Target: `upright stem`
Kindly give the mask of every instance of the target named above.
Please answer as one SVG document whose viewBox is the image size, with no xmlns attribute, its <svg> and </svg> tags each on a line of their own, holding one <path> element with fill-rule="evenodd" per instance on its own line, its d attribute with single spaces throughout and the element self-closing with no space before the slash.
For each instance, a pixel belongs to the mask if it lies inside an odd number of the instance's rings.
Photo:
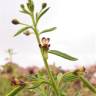
<svg viewBox="0 0 96 96">
<path fill-rule="evenodd" d="M 10 61 L 12 64 L 12 53 L 10 56 Z"/>
<path fill-rule="evenodd" d="M 40 47 L 40 50 L 44 63 L 47 70 L 48 74 L 50 78 L 54 89 L 56 94 L 58 95 L 56 96 L 59 96 L 59 94 L 56 84 L 54 80 L 54 78 L 52 74 L 48 65 L 48 63 L 45 57 L 44 56 L 42 51 Z M 34 26 L 34 30 L 38 44 L 39 45 L 40 44 L 40 40 L 37 28 L 36 23 L 35 25 L 34 15 L 32 13 L 32 21 Z"/>
</svg>

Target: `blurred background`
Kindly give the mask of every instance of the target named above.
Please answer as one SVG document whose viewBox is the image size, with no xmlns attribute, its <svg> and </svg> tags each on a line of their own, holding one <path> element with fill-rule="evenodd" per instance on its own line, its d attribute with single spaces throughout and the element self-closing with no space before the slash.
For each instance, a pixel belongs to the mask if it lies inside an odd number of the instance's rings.
<svg viewBox="0 0 96 96">
<path fill-rule="evenodd" d="M 40 8 L 40 3 L 45 2 L 47 2 L 49 7 L 51 7 L 49 11 L 42 19 L 39 25 L 39 27 L 41 30 L 46 28 L 56 26 L 57 28 L 57 30 L 52 33 L 48 33 L 41 36 L 50 37 L 51 39 L 50 43 L 51 45 L 50 49 L 56 49 L 66 53 L 75 57 L 79 59 L 78 61 L 72 62 L 56 57 L 58 56 L 49 55 L 49 64 L 51 64 L 55 63 L 57 67 L 58 66 L 62 66 L 63 69 L 72 69 L 79 66 L 80 65 L 88 66 L 96 63 L 96 15 L 96 1 L 94 0 L 60 0 L 62 1 L 56 0 L 35 0 L 37 10 L 41 9 Z M 0 0 L 0 45 L 1 43 L 0 50 L 0 65 L 4 65 L 7 61 L 8 54 L 7 50 L 11 48 L 12 50 L 13 48 L 13 61 L 23 67 L 33 66 L 35 65 L 39 67 L 42 67 L 43 65 L 42 59 L 41 59 L 36 40 L 34 35 L 27 37 L 23 35 L 18 36 L 14 38 L 13 39 L 13 35 L 22 27 L 20 26 L 15 26 L 11 24 L 12 19 L 16 18 L 21 21 L 26 23 L 31 24 L 31 21 L 29 17 L 19 12 L 20 11 L 20 7 L 19 5 L 23 3 L 26 3 L 27 0 L 9 0 L 11 1 L 5 0 Z"/>
</svg>

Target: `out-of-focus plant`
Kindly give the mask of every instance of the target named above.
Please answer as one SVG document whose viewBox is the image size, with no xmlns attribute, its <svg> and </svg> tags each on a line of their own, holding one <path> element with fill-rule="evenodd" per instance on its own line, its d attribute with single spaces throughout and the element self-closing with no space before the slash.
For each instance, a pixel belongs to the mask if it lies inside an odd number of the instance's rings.
<svg viewBox="0 0 96 96">
<path fill-rule="evenodd" d="M 12 50 L 11 48 L 7 50 L 8 55 L 9 56 L 5 59 L 9 61 L 8 62 L 12 63 L 13 61 L 13 55 L 16 53 L 13 52 L 13 48 Z"/>
<path fill-rule="evenodd" d="M 49 41 L 50 43 L 50 38 L 42 37 L 41 39 L 41 35 L 45 33 L 50 32 L 50 33 L 56 29 L 56 27 L 53 27 L 42 30 L 39 29 L 38 24 L 43 16 L 47 13 L 50 8 L 50 7 L 47 6 L 47 3 L 42 3 L 41 8 L 38 12 L 35 9 L 35 5 L 33 1 L 34 0 L 27 0 L 29 1 L 25 4 L 27 5 L 21 4 L 21 11 L 19 12 L 26 14 L 30 16 L 32 21 L 32 25 L 27 24 L 23 23 L 16 19 L 13 19 L 12 22 L 13 24 L 18 25 L 18 24 L 24 26 L 13 36 L 15 37 L 21 34 L 22 33 L 27 36 L 31 35 L 33 33 L 35 34 L 37 41 L 39 49 L 40 49 L 41 55 L 43 59 L 47 72 L 48 75 L 40 74 L 31 75 L 27 78 L 29 78 L 29 81 L 23 81 L 16 78 L 13 78 L 14 83 L 17 87 L 8 94 L 5 96 L 14 96 L 20 91 L 25 88 L 36 93 L 37 96 L 67 96 L 67 94 L 64 88 L 67 83 L 70 82 L 77 80 L 81 80 L 86 86 L 94 92 L 96 93 L 96 89 L 90 84 L 88 80 L 85 79 L 83 73 L 86 70 L 83 67 L 74 71 L 75 72 L 68 72 L 64 74 L 61 73 L 57 75 L 53 75 L 52 70 L 50 70 L 50 68 L 48 64 L 48 55 L 49 53 L 63 58 L 68 60 L 75 61 L 78 59 L 76 58 L 75 58 L 65 53 L 61 52 L 57 50 L 49 50 L 50 46 Z M 32 31 L 28 30 L 31 29 Z M 78 94 L 76 95 L 78 96 Z"/>
</svg>

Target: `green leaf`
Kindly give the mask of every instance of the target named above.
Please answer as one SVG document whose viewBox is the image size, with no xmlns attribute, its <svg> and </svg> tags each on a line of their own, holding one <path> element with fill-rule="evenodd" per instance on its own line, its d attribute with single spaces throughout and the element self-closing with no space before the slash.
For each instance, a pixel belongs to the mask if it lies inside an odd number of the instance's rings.
<svg viewBox="0 0 96 96">
<path fill-rule="evenodd" d="M 41 81 L 41 83 L 37 83 L 34 85 L 33 85 L 27 89 L 34 89 L 39 87 L 42 83 Z"/>
<path fill-rule="evenodd" d="M 53 31 L 56 30 L 56 27 L 51 27 L 53 28 L 46 29 L 41 32 L 40 33 L 40 34 Z"/>
<path fill-rule="evenodd" d="M 37 23 L 40 19 L 50 8 L 48 6 L 48 8 L 41 12 L 38 17 L 37 19 Z"/>
<path fill-rule="evenodd" d="M 11 91 L 11 92 L 6 95 L 7 96 L 14 96 L 24 88 L 26 86 L 19 86 L 15 88 Z"/>
<path fill-rule="evenodd" d="M 69 82 L 74 81 L 80 79 L 78 77 L 71 72 L 66 72 L 63 76 L 63 78 L 62 78 L 64 82 Z"/>
<path fill-rule="evenodd" d="M 34 89 L 42 85 L 42 84 L 46 84 L 51 85 L 49 82 L 45 81 L 37 82 L 35 81 L 32 86 L 27 89 Z"/>
<path fill-rule="evenodd" d="M 85 84 L 87 88 L 88 87 L 92 92 L 96 93 L 96 89 L 87 79 L 83 76 L 81 75 L 79 76 L 81 80 L 84 84 L 84 86 Z"/>
<path fill-rule="evenodd" d="M 29 26 L 26 26 L 28 27 L 24 27 L 17 32 L 14 36 L 17 36 L 26 30 L 33 27 Z"/>
<path fill-rule="evenodd" d="M 28 12 L 22 11 L 19 12 L 23 13 L 27 15 L 32 15 Z"/>
<path fill-rule="evenodd" d="M 68 54 L 60 52 L 61 51 L 54 50 L 50 50 L 47 52 L 58 56 L 69 60 L 74 61 L 78 60 L 78 59 L 68 55 Z"/>
</svg>

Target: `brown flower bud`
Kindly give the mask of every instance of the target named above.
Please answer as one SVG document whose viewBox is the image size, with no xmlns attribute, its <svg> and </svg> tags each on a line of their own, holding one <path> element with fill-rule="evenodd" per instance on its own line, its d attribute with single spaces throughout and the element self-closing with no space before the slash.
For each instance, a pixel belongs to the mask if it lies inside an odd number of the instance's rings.
<svg viewBox="0 0 96 96">
<path fill-rule="evenodd" d="M 28 36 L 32 33 L 31 32 L 27 30 L 27 31 L 24 32 L 24 35 Z"/>
<path fill-rule="evenodd" d="M 12 22 L 12 24 L 17 25 L 21 23 L 17 20 L 17 19 L 13 19 Z"/>
</svg>

